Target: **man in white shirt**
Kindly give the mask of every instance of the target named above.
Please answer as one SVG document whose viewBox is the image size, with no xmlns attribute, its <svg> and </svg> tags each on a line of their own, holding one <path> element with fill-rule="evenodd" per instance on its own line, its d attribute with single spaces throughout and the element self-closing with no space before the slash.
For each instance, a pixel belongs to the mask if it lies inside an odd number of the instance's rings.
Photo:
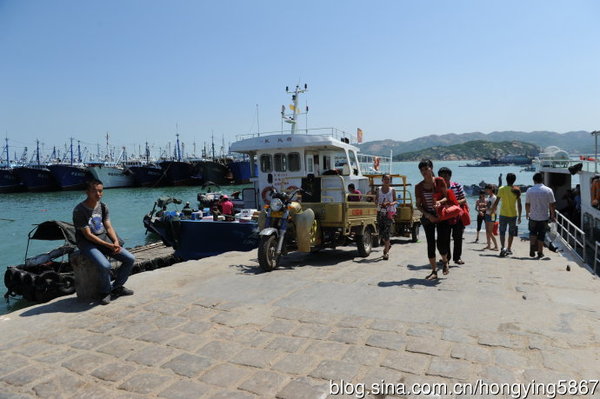
<svg viewBox="0 0 600 399">
<path fill-rule="evenodd" d="M 547 227 L 549 221 L 555 222 L 555 199 L 552 189 L 543 184 L 543 174 L 539 172 L 534 174 L 533 179 L 534 185 L 527 190 L 526 195 L 526 216 L 529 221 L 530 239 L 530 256 L 535 257 L 536 249 L 538 259 L 543 257 L 544 240 Z"/>
</svg>

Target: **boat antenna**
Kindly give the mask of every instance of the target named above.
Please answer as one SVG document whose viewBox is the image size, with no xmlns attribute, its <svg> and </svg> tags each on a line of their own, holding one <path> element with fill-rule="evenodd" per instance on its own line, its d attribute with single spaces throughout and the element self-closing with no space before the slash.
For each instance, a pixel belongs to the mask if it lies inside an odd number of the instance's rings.
<svg viewBox="0 0 600 399">
<path fill-rule="evenodd" d="M 259 137 L 260 135 L 260 128 L 259 111 L 259 104 L 256 104 L 257 123 L 257 133 Z"/>
<path fill-rule="evenodd" d="M 290 91 L 286 85 L 286 91 L 288 94 L 292 94 L 292 100 L 293 104 L 289 105 L 292 111 L 292 115 L 285 115 L 285 106 L 282 106 L 282 121 L 291 124 L 291 135 L 295 134 L 296 130 L 297 117 L 301 114 L 298 107 L 299 95 L 307 91 L 307 84 L 304 84 L 304 88 L 301 88 L 300 85 L 296 85 L 294 91 Z"/>
</svg>

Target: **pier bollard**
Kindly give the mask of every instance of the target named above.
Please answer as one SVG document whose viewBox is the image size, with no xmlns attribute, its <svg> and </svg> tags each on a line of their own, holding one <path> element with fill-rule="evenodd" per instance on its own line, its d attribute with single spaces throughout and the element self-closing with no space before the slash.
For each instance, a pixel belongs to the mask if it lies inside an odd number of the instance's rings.
<svg viewBox="0 0 600 399">
<path fill-rule="evenodd" d="M 83 255 L 77 250 L 70 255 L 70 262 L 74 272 L 75 284 L 75 288 L 78 300 L 83 301 L 94 301 L 100 299 L 100 294 L 99 290 L 100 286 L 100 275 L 97 268 L 90 259 Z M 109 259 L 113 268 L 115 267 L 113 260 Z"/>
</svg>

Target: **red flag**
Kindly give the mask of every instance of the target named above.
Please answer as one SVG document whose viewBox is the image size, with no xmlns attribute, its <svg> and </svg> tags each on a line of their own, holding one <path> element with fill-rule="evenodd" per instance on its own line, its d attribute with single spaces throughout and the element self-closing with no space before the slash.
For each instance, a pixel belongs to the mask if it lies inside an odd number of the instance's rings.
<svg viewBox="0 0 600 399">
<path fill-rule="evenodd" d="M 358 143 L 362 143 L 363 139 L 363 133 L 362 129 L 358 128 L 357 129 L 357 141 Z"/>
</svg>

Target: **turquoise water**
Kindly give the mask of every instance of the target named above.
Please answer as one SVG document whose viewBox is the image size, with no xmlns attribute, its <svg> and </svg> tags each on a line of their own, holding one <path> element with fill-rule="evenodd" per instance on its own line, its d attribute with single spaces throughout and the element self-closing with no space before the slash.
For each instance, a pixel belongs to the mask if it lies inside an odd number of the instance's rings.
<svg viewBox="0 0 600 399">
<path fill-rule="evenodd" d="M 84 192 L 53 192 L 51 193 L 26 193 L 0 194 L 0 230 L 3 234 L 3 238 L 0 242 L 0 274 L 3 276 L 7 266 L 23 263 L 27 242 L 27 234 L 33 229 L 35 224 L 48 220 L 60 220 L 71 221 L 73 207 L 85 198 Z M 201 187 L 161 187 L 159 188 L 131 188 L 105 189 L 103 201 L 109 205 L 113 225 L 127 247 L 142 245 L 149 242 L 142 222 L 143 216 L 151 210 L 155 200 L 162 195 L 174 196 L 197 206 L 196 196 Z M 465 185 L 476 184 L 483 180 L 497 185 L 499 174 L 515 173 L 517 177 L 517 184 L 532 184 L 532 172 L 520 172 L 521 167 L 511 166 L 476 168 L 461 167 L 466 161 L 434 162 L 434 171 L 445 165 L 453 170 L 453 180 Z M 422 179 L 417 167 L 418 162 L 395 162 L 391 172 L 407 175 L 408 181 L 414 185 Z M 54 241 L 47 242 L 32 240 L 29 251 L 29 257 L 56 248 L 61 243 Z M 0 315 L 10 311 L 24 303 L 16 304 L 13 298 L 8 306 L 0 300 Z M 246 186 L 223 187 L 223 191 L 229 194 Z M 472 197 L 469 202 L 473 211 L 476 198 Z M 4 294 L 5 288 L 2 283 L 0 294 Z"/>
</svg>

